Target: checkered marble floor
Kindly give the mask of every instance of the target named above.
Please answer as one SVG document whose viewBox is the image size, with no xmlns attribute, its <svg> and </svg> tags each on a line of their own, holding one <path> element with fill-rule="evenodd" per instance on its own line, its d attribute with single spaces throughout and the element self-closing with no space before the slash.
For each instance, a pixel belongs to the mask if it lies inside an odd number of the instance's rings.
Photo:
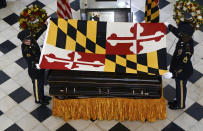
<svg viewBox="0 0 203 131">
<path fill-rule="evenodd" d="M 153 123 L 147 122 L 143 123 L 139 121 L 127 121 L 121 122 L 113 120 L 109 121 L 89 120 L 73 120 L 65 122 L 60 118 L 52 116 L 51 107 L 52 109 L 52 103 L 48 106 L 41 106 L 34 103 L 34 100 L 32 88 L 32 84 L 27 72 L 27 66 L 24 60 L 23 60 L 20 47 L 21 43 L 16 37 L 18 32 L 20 31 L 18 23 L 19 14 L 23 8 L 30 4 L 35 3 L 43 7 L 51 17 L 57 17 L 56 12 L 56 0 L 41 0 L 37 1 L 33 0 L 8 0 L 6 8 L 0 9 L 0 131 L 4 130 L 9 131 L 51 131 L 55 130 L 60 131 L 73 131 L 77 130 L 92 131 L 130 131 L 128 130 L 137 131 L 182 131 L 186 130 L 191 131 L 202 131 L 203 127 L 203 79 L 202 75 L 203 71 L 203 28 L 195 32 L 194 37 L 196 43 L 194 48 L 195 52 L 192 60 L 195 70 L 187 85 L 188 91 L 186 102 L 186 108 L 183 110 L 171 110 L 167 108 L 167 118 L 164 120 L 159 120 Z M 174 0 L 159 0 L 161 9 L 160 14 L 161 23 L 166 21 L 174 25 L 176 25 L 172 17 Z M 134 16 L 134 22 L 143 22 L 144 18 L 144 12 L 145 0 L 132 0 L 132 9 Z M 172 100 L 175 96 L 175 84 L 174 80 L 164 80 L 164 90 L 163 90 L 166 100 Z M 167 34 L 167 53 L 168 51 L 167 60 L 169 65 L 175 46 L 177 39 L 170 33 Z M 79 4 L 80 0 L 71 0 L 70 3 L 73 13 L 74 18 L 80 19 L 80 9 Z M 39 39 L 38 43 L 42 46 L 44 35 Z M 49 86 L 45 86 L 45 93 L 48 95 Z M 203 0 L 195 0 L 200 2 Z"/>
</svg>

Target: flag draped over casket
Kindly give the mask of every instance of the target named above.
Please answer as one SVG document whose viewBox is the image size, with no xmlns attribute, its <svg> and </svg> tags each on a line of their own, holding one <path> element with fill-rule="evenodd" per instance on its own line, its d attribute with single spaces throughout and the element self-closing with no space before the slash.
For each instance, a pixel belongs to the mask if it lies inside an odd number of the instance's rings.
<svg viewBox="0 0 203 131">
<path fill-rule="evenodd" d="M 151 75 L 152 74 L 161 75 L 167 72 L 166 55 L 166 28 L 164 24 L 160 23 L 138 23 L 112 22 L 114 23 L 106 22 L 88 21 L 68 19 L 70 20 L 59 19 L 50 19 L 47 32 L 42 51 L 40 61 L 40 68 L 47 69 L 70 70 L 97 71 L 111 72 L 128 73 L 142 74 L 143 73 Z"/>
</svg>

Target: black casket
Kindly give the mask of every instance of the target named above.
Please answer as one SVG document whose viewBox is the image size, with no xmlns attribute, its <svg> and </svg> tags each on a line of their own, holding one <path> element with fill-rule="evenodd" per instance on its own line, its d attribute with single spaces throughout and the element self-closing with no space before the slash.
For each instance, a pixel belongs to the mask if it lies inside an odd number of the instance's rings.
<svg viewBox="0 0 203 131">
<path fill-rule="evenodd" d="M 157 99 L 161 97 L 162 93 L 162 81 L 160 76 L 154 76 L 142 74 L 142 75 L 123 73 L 125 74 L 121 74 L 109 72 L 102 72 L 84 71 L 80 71 L 58 70 L 50 70 L 48 74 L 48 78 L 47 79 L 50 86 L 50 95 L 63 97 L 64 98 L 80 98 L 103 97 L 120 97 L 140 99 Z"/>
</svg>

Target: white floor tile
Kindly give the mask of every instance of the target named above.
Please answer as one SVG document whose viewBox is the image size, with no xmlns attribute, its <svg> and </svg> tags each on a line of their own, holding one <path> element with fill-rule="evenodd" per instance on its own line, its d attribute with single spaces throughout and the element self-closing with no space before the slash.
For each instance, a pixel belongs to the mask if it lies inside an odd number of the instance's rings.
<svg viewBox="0 0 203 131">
<path fill-rule="evenodd" d="M 0 121 L 1 125 L 0 126 L 0 130 L 2 131 L 6 129 L 12 125 L 13 123 L 11 120 L 4 115 L 0 116 Z"/>
<path fill-rule="evenodd" d="M 0 89 L 2 89 L 7 95 L 11 93 L 20 87 L 21 86 L 14 81 L 15 80 L 10 79 L 8 80 L 7 81 L 0 85 Z"/>
<path fill-rule="evenodd" d="M 35 1 L 36 0 L 17 0 L 21 2 L 22 2 L 26 5 L 27 5 Z M 42 0 L 40 0 L 40 1 L 41 1 Z"/>
<path fill-rule="evenodd" d="M 42 9 L 45 9 L 48 16 L 49 16 L 53 13 L 55 12 L 55 11 L 47 6 L 46 6 Z"/>
<path fill-rule="evenodd" d="M 37 104 L 36 105 L 35 100 L 33 96 L 31 96 L 19 104 L 26 110 L 26 111 L 31 112 L 38 107 L 39 107 L 39 104 Z"/>
<path fill-rule="evenodd" d="M 101 131 L 103 130 L 99 128 L 93 123 L 91 123 L 87 128 L 82 131 Z"/>
<path fill-rule="evenodd" d="M 20 66 L 15 63 L 11 64 L 2 70 L 5 72 L 5 73 L 11 77 L 13 77 L 20 72 L 24 71 L 23 70 Z"/>
<path fill-rule="evenodd" d="M 24 88 L 33 95 L 33 85 L 31 80 L 27 81 L 25 84 L 24 82 L 23 88 Z"/>
<path fill-rule="evenodd" d="M 200 121 L 203 125 L 203 117 Z"/>
<path fill-rule="evenodd" d="M 203 32 L 202 32 L 198 30 L 196 30 L 193 35 L 193 39 L 199 43 L 201 43 L 203 41 L 203 37 L 201 36 L 203 36 Z"/>
<path fill-rule="evenodd" d="M 191 85 L 191 89 L 192 87 L 196 87 L 192 92 L 187 91 L 189 92 L 187 93 L 190 98 L 195 101 L 198 101 L 202 96 L 203 98 L 203 88 L 197 87 L 194 85 L 195 84 Z"/>
<path fill-rule="evenodd" d="M 199 44 L 194 47 L 194 53 L 195 51 L 197 55 L 201 58 L 203 58 L 203 45 Z M 202 33 L 202 35 L 203 35 L 203 34 Z"/>
<path fill-rule="evenodd" d="M 183 108 L 184 111 L 188 109 L 191 105 L 195 103 L 194 99 L 193 101 L 189 96 L 186 96 L 186 101 L 185 106 L 186 106 L 184 110 Z M 190 93 L 189 91 L 188 93 Z"/>
<path fill-rule="evenodd" d="M 25 1 L 16 1 L 14 2 L 7 2 L 7 7 L 10 11 L 14 12 L 18 15 L 20 15 L 20 14 L 22 11 L 26 6 L 27 5 L 23 2 Z"/>
<path fill-rule="evenodd" d="M 19 46 L 23 43 L 16 37 L 18 36 L 14 36 L 14 37 L 10 39 L 11 42 L 17 46 Z M 20 51 L 19 53 L 21 53 Z M 20 48 L 21 50 L 21 47 Z M 21 56 L 22 56 L 22 55 L 21 54 Z"/>
<path fill-rule="evenodd" d="M 203 124 L 200 122 L 198 122 L 189 129 L 187 130 L 190 131 L 202 131 L 203 129 Z"/>
<path fill-rule="evenodd" d="M 197 120 L 196 120 L 190 116 L 186 113 L 184 113 L 173 122 L 185 130 L 187 130 L 191 128 L 191 127 L 197 123 Z"/>
<path fill-rule="evenodd" d="M 196 64 L 194 65 L 194 69 L 202 73 L 203 75 L 203 65 L 202 67 L 203 63 L 203 60 L 201 60 Z M 202 55 L 202 57 L 203 57 L 203 56 Z"/>
<path fill-rule="evenodd" d="M 4 96 L 5 98 L 6 94 L 0 87 L 0 101 Z"/>
<path fill-rule="evenodd" d="M 23 109 L 23 108 L 18 105 L 17 105 L 15 106 L 11 109 L 8 111 L 7 111 L 5 115 L 14 122 L 15 122 L 21 119 L 26 115 L 29 113 Z"/>
<path fill-rule="evenodd" d="M 35 127 L 35 126 L 39 124 L 39 121 L 35 119 L 32 115 L 28 114 L 27 115 L 23 117 L 23 118 L 16 122 L 16 124 L 22 128 L 22 129 L 26 131 L 30 130 Z"/>
<path fill-rule="evenodd" d="M 63 125 L 65 123 L 63 119 L 59 117 L 56 117 L 52 116 L 50 117 L 44 121 L 43 120 L 43 124 L 46 125 L 44 126 L 50 130 L 54 130 L 53 131 L 57 129 Z"/>
<path fill-rule="evenodd" d="M 32 129 L 30 130 L 33 131 L 49 131 L 44 125 L 40 124 L 38 125 Z"/>
<path fill-rule="evenodd" d="M 9 39 L 17 35 L 18 31 L 14 29 L 14 28 L 10 26 L 11 27 L 9 27 L 3 31 L 1 33 L 0 31 L 0 36 L 3 36 L 5 40 L 6 39 Z M 8 34 L 9 34 L 9 35 L 8 36 Z"/>
<path fill-rule="evenodd" d="M 9 27 L 9 24 L 4 21 L 5 20 L 0 20 L 0 32 L 4 31 L 5 29 Z"/>
<path fill-rule="evenodd" d="M 153 127 L 146 123 L 145 124 L 141 124 L 143 125 L 134 131 L 159 131 L 153 128 Z"/>
<path fill-rule="evenodd" d="M 2 32 L 0 32 L 0 44 L 6 41 L 7 40 L 2 34 Z"/>
<path fill-rule="evenodd" d="M 199 101 L 198 99 L 198 103 L 203 106 L 203 96 Z"/>
<path fill-rule="evenodd" d="M 8 96 L 4 97 L 4 98 L 0 100 L 0 110 L 4 112 L 5 113 L 9 110 L 16 105 L 18 104 L 13 100 L 13 99 Z"/>
<path fill-rule="evenodd" d="M 14 24 L 13 23 L 12 27 L 19 32 L 22 31 L 19 26 L 19 22 L 18 22 Z"/>
<path fill-rule="evenodd" d="M 118 121 L 114 120 L 108 120 L 110 121 L 106 120 L 104 120 L 100 121 L 102 120 L 97 120 L 95 123 L 96 125 L 105 130 L 108 130 L 112 128 L 112 127 L 118 123 Z"/>
<path fill-rule="evenodd" d="M 132 0 L 131 3 L 131 4 L 137 8 L 138 9 L 144 12 L 145 12 L 145 1 L 141 0 Z"/>
<path fill-rule="evenodd" d="M 75 10 L 72 11 L 73 19 L 79 19 L 80 20 L 81 19 L 80 12 L 81 11 L 73 11 Z"/>
<path fill-rule="evenodd" d="M 160 131 L 170 123 L 171 121 L 167 119 L 163 120 L 158 120 L 154 122 L 150 123 L 148 121 L 148 124 L 154 128 L 155 129 L 156 129 Z"/>
<path fill-rule="evenodd" d="M 10 15 L 11 13 L 12 15 L 12 12 L 6 8 L 2 8 L 1 10 L 0 8 L 0 12 L 1 16 L 0 14 L 0 19 L 2 19 Z"/>
<path fill-rule="evenodd" d="M 14 80 L 19 84 L 23 86 L 24 84 L 31 80 L 29 76 L 27 71 L 25 70 L 24 70 L 20 72 L 13 77 L 11 78 Z"/>
<path fill-rule="evenodd" d="M 183 114 L 184 111 L 182 110 L 172 110 L 167 107 L 169 106 L 166 107 L 167 115 L 167 119 L 170 119 L 168 120 L 173 121 L 177 118 L 182 114 Z"/>
<path fill-rule="evenodd" d="M 53 3 L 50 3 L 47 5 L 50 9 L 55 10 L 57 10 L 57 6 L 56 2 L 51 2 Z"/>
<path fill-rule="evenodd" d="M 50 3 L 54 3 L 55 2 L 56 4 L 56 0 L 41 0 L 39 1 L 46 5 L 48 5 Z"/>
<path fill-rule="evenodd" d="M 4 52 L 3 54 L 0 50 L 0 56 L 1 58 L 4 54 Z"/>
<path fill-rule="evenodd" d="M 22 53 L 20 45 L 19 47 L 17 47 L 11 51 L 6 54 L 5 56 L 9 57 L 9 58 L 14 62 L 19 59 L 22 58 Z M 12 38 L 13 38 L 13 37 L 12 36 Z"/>
<path fill-rule="evenodd" d="M 131 130 L 134 130 L 140 127 L 143 123 L 139 121 L 123 121 L 125 122 L 121 122 L 124 126 Z"/>
<path fill-rule="evenodd" d="M 12 61 L 9 57 L 4 55 L 5 56 L 0 56 L 0 69 L 2 69 L 6 67 L 7 66 L 12 63 Z"/>
<path fill-rule="evenodd" d="M 91 121 L 89 120 L 71 120 L 66 122 L 68 123 L 77 130 L 82 130 L 89 126 L 91 123 Z"/>
</svg>

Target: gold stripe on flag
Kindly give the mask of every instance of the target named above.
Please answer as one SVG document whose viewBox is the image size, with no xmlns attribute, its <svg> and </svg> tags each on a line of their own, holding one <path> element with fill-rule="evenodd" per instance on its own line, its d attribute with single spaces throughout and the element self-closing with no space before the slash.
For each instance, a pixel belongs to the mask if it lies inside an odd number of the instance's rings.
<svg viewBox="0 0 203 131">
<path fill-rule="evenodd" d="M 67 27 L 68 25 L 66 20 L 62 19 L 58 19 L 58 27 L 66 34 L 67 34 L 67 30 L 68 28 Z"/>
<path fill-rule="evenodd" d="M 147 53 L 147 59 L 148 63 L 147 61 L 148 65 L 147 63 L 148 67 L 151 67 L 157 69 L 158 69 L 158 62 L 157 51 L 153 52 Z"/>
<path fill-rule="evenodd" d="M 68 50 L 75 51 L 76 47 L 76 41 L 72 39 L 72 38 L 67 35 L 66 38 L 66 45 L 65 49 Z"/>
<path fill-rule="evenodd" d="M 47 41 L 46 40 L 47 44 L 53 45 L 51 46 L 56 46 L 57 33 L 58 29 L 57 25 L 51 21 L 50 21 L 48 34 Z"/>
<path fill-rule="evenodd" d="M 159 21 L 159 11 L 158 0 L 146 0 L 145 11 L 145 22 L 148 23 L 158 23 Z"/>
<path fill-rule="evenodd" d="M 96 43 L 97 31 L 97 22 L 95 21 L 88 21 L 87 24 L 87 38 L 89 38 L 92 42 Z"/>
</svg>

